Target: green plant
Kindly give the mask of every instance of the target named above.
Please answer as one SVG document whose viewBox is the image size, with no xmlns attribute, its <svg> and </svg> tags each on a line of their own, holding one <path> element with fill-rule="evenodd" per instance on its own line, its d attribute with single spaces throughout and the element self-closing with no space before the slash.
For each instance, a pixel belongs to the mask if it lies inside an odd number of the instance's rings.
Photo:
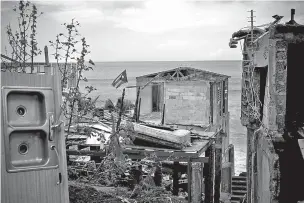
<svg viewBox="0 0 304 203">
<path fill-rule="evenodd" d="M 37 34 L 37 20 L 40 15 L 44 13 L 41 12 L 39 13 L 36 5 L 28 1 L 20 0 L 17 6 L 13 7 L 13 11 L 17 14 L 17 24 L 18 26 L 15 31 L 9 23 L 6 28 L 6 32 L 11 51 L 10 58 L 13 59 L 14 63 L 10 63 L 6 64 L 3 68 L 7 69 L 9 71 L 18 71 L 25 72 L 27 67 L 30 61 L 30 69 L 32 74 L 34 70 L 34 59 L 36 56 L 41 54 L 41 50 L 38 47 L 38 43 L 36 38 Z"/>
<path fill-rule="evenodd" d="M 78 29 L 80 25 L 79 22 L 72 19 L 71 23 L 64 23 L 63 25 L 67 33 L 61 33 L 57 34 L 55 41 L 50 41 L 51 47 L 55 48 L 55 53 L 53 54 L 62 76 L 61 81 L 62 87 L 62 91 L 65 97 L 62 107 L 62 112 L 67 122 L 67 136 L 70 132 L 71 124 L 78 124 L 82 120 L 84 116 L 89 115 L 94 111 L 96 102 L 98 98 L 93 99 L 87 96 L 93 91 L 97 89 L 92 86 L 85 86 L 85 92 L 80 92 L 80 82 L 88 82 L 87 78 L 84 77 L 84 72 L 93 70 L 94 63 L 91 59 L 86 62 L 87 55 L 90 53 L 89 46 L 86 41 L 85 37 L 80 38 L 80 35 Z M 77 47 L 81 46 L 80 51 L 77 48 Z M 74 63 L 69 63 L 72 61 Z M 89 131 L 86 132 L 90 133 Z"/>
</svg>

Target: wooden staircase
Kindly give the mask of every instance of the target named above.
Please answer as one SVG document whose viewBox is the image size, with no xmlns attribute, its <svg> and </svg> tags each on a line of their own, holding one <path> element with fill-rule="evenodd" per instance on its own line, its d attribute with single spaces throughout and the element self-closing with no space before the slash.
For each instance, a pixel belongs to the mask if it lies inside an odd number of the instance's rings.
<svg viewBox="0 0 304 203">
<path fill-rule="evenodd" d="M 232 179 L 232 188 L 231 203 L 242 203 L 243 199 L 247 193 L 247 177 L 245 176 L 233 176 Z"/>
</svg>

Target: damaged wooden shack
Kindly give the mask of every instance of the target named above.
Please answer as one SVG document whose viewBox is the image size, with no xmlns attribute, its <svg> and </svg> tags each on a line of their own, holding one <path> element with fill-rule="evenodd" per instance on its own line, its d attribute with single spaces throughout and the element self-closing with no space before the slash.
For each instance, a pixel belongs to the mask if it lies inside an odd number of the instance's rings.
<svg viewBox="0 0 304 203">
<path fill-rule="evenodd" d="M 229 122 L 228 99 L 228 80 L 229 76 L 218 74 L 188 67 L 180 67 L 175 69 L 147 75 L 136 78 L 137 95 L 134 118 L 123 116 L 122 123 L 131 122 L 134 128 L 135 139 L 132 145 L 123 145 L 123 153 L 127 154 L 131 159 L 143 159 L 152 154 L 156 155 L 157 159 L 167 163 L 170 162 L 173 167 L 173 194 L 178 195 L 180 185 L 178 174 L 186 162 L 188 189 L 188 202 L 201 202 L 202 198 L 202 193 L 205 194 L 205 202 L 219 202 L 221 197 L 228 199 L 231 193 L 231 178 L 234 174 L 234 168 L 233 145 L 229 145 Z M 105 156 L 105 151 L 101 149 L 99 143 L 89 144 L 86 140 L 85 144 L 77 144 L 79 149 L 67 149 L 67 155 L 82 155 L 102 157 Z M 99 118 L 98 122 L 91 127 L 108 132 L 108 137 L 111 132 L 111 120 L 109 112 L 104 111 L 104 115 Z M 89 146 L 91 150 L 78 150 Z M 106 131 L 104 125 L 109 125 Z"/>
<path fill-rule="evenodd" d="M 304 199 L 303 187 L 304 175 L 304 101 L 300 91 L 302 86 L 304 71 L 303 63 L 304 41 L 304 26 L 297 23 L 294 18 L 295 14 L 295 9 L 291 9 L 291 19 L 284 23 L 279 23 L 283 16 L 274 15 L 275 21 L 263 27 L 253 26 L 249 29 L 243 29 L 238 31 L 233 34 L 230 43 L 230 48 L 236 48 L 235 42 L 244 39 L 243 48 L 243 57 L 241 122 L 247 129 L 247 203 L 272 203 L 276 202 L 285 203 L 291 203 L 302 202 Z"/>
</svg>

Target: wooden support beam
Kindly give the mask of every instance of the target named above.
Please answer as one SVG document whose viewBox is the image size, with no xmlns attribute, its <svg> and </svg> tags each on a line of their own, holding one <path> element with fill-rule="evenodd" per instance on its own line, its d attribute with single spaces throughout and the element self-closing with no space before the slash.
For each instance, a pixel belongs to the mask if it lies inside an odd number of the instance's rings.
<svg viewBox="0 0 304 203">
<path fill-rule="evenodd" d="M 208 161 L 208 157 L 194 157 L 193 153 L 187 153 L 183 152 L 173 153 L 162 151 L 145 151 L 141 150 L 123 149 L 123 153 L 128 155 L 130 159 L 142 159 L 146 157 L 150 154 L 156 154 L 157 158 L 156 159 L 161 161 L 162 160 L 170 160 L 183 162 L 187 162 L 190 156 L 194 158 L 191 158 L 192 162 L 200 162 L 207 163 Z M 77 150 L 67 149 L 66 152 L 68 155 L 89 156 L 96 156 L 105 157 L 107 152 L 103 151 L 95 151 Z"/>
<path fill-rule="evenodd" d="M 220 203 L 220 188 L 221 184 L 222 160 L 222 147 L 216 147 L 215 150 L 215 167 L 214 190 L 214 203 Z M 222 146 L 222 134 L 219 134 L 216 139 L 216 145 L 221 146 Z"/>
<path fill-rule="evenodd" d="M 192 167 L 191 158 L 189 158 L 188 163 L 187 171 L 188 187 L 188 203 L 191 203 L 192 201 L 191 187 L 192 183 Z"/>
<path fill-rule="evenodd" d="M 138 87 L 137 92 L 135 105 L 133 118 L 137 123 L 137 119 L 138 115 L 137 116 L 138 112 L 139 100 L 140 91 L 140 87 Z"/>
<path fill-rule="evenodd" d="M 204 193 L 205 195 L 205 189 L 204 174 L 204 168 L 205 164 L 203 163 L 201 163 L 201 194 L 203 194 Z"/>
<path fill-rule="evenodd" d="M 147 86 L 153 81 L 163 76 L 163 72 L 162 72 L 158 74 L 149 81 L 143 86 L 142 86 L 141 90 L 142 88 L 142 90 Z"/>
<path fill-rule="evenodd" d="M 140 115 L 141 105 L 141 97 L 139 100 L 138 110 L 136 122 L 139 122 Z"/>
<path fill-rule="evenodd" d="M 205 202 L 212 203 L 214 203 L 214 164 L 215 166 L 214 161 L 215 161 L 214 154 L 215 153 L 214 144 L 210 144 L 212 145 L 208 148 L 208 152 L 206 151 L 208 153 L 209 157 L 208 167 L 207 172 L 205 177 L 206 179 L 206 185 Z"/>
<path fill-rule="evenodd" d="M 210 177 L 209 179 L 210 174 L 209 176 L 210 171 L 209 170 L 210 164 L 210 160 L 209 161 L 209 162 L 204 165 L 203 173 L 203 177 L 205 182 L 205 202 L 209 202 L 210 200 L 210 189 L 209 185 Z M 210 159 L 210 155 L 211 151 L 210 145 L 205 152 L 205 156 L 208 156 L 209 158 Z"/>
<path fill-rule="evenodd" d="M 172 176 L 173 180 L 173 192 L 172 190 L 173 195 L 178 196 L 179 188 L 179 179 L 178 174 L 180 166 L 178 161 L 174 161 L 173 178 Z"/>
<path fill-rule="evenodd" d="M 174 80 L 174 76 L 177 75 L 178 72 L 176 70 L 173 75 L 172 74 L 170 78 L 173 80 Z"/>
<path fill-rule="evenodd" d="M 165 104 L 163 104 L 162 118 L 161 123 L 163 126 L 164 124 L 165 120 L 164 122 L 165 118 Z"/>
<path fill-rule="evenodd" d="M 202 199 L 202 192 L 201 187 L 202 187 L 201 164 L 203 163 L 192 163 L 191 166 L 192 179 L 191 184 L 191 193 L 192 203 L 201 203 Z"/>
</svg>

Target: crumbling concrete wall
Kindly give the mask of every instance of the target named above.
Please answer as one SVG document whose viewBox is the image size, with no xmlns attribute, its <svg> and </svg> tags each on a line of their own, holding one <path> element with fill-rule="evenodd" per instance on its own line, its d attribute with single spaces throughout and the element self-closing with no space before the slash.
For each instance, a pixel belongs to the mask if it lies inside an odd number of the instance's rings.
<svg viewBox="0 0 304 203">
<path fill-rule="evenodd" d="M 274 131 L 278 131 L 279 133 L 283 133 L 285 125 L 286 104 L 286 100 L 287 68 L 287 43 L 281 39 L 270 39 L 269 60 L 267 79 L 266 84 L 264 104 L 267 108 L 264 108 L 263 117 L 263 122 L 270 130 Z"/>
<path fill-rule="evenodd" d="M 248 183 L 248 203 L 253 203 L 257 202 L 266 203 L 270 202 L 273 203 L 295 203 L 304 199 L 303 187 L 304 177 L 303 173 L 304 167 L 304 161 L 297 144 L 297 140 L 285 140 L 282 136 L 286 134 L 286 114 L 287 108 L 286 104 L 287 86 L 287 63 L 288 43 L 304 42 L 304 26 L 300 30 L 293 26 L 287 26 L 280 25 L 270 29 L 268 57 L 268 68 L 265 91 L 262 125 L 261 129 L 254 131 L 256 126 L 251 125 L 247 125 L 248 131 L 248 152 L 247 161 Z M 292 33 L 298 31 L 302 33 L 296 33 Z"/>
<path fill-rule="evenodd" d="M 251 183 L 251 189 L 253 190 L 252 194 L 254 203 L 273 203 L 278 202 L 280 189 L 280 163 L 279 156 L 276 151 L 271 138 L 267 137 L 266 132 L 262 129 L 258 129 L 254 134 L 254 138 L 252 147 L 253 147 L 252 151 L 254 152 L 252 157 L 253 159 L 252 169 L 253 179 Z"/>
<path fill-rule="evenodd" d="M 265 94 L 264 106 L 268 106 L 264 110 L 263 122 L 270 130 L 279 132 L 283 135 L 285 126 L 286 105 L 287 83 L 287 60 L 288 44 L 293 43 L 304 42 L 304 26 L 287 26 L 279 25 L 274 28 L 270 30 L 269 51 L 269 62 L 268 69 L 267 82 Z"/>
<path fill-rule="evenodd" d="M 205 81 L 169 81 L 165 83 L 165 123 L 168 124 L 196 125 L 209 126 L 210 106 L 210 87 L 209 82 Z"/>
<path fill-rule="evenodd" d="M 269 32 L 259 36 L 259 37 L 254 49 L 247 49 L 248 55 L 248 59 L 250 60 L 252 59 L 255 67 L 264 67 L 268 65 L 268 61 L 269 43 L 269 39 L 270 35 Z M 253 58 L 254 56 L 254 60 Z"/>
</svg>

